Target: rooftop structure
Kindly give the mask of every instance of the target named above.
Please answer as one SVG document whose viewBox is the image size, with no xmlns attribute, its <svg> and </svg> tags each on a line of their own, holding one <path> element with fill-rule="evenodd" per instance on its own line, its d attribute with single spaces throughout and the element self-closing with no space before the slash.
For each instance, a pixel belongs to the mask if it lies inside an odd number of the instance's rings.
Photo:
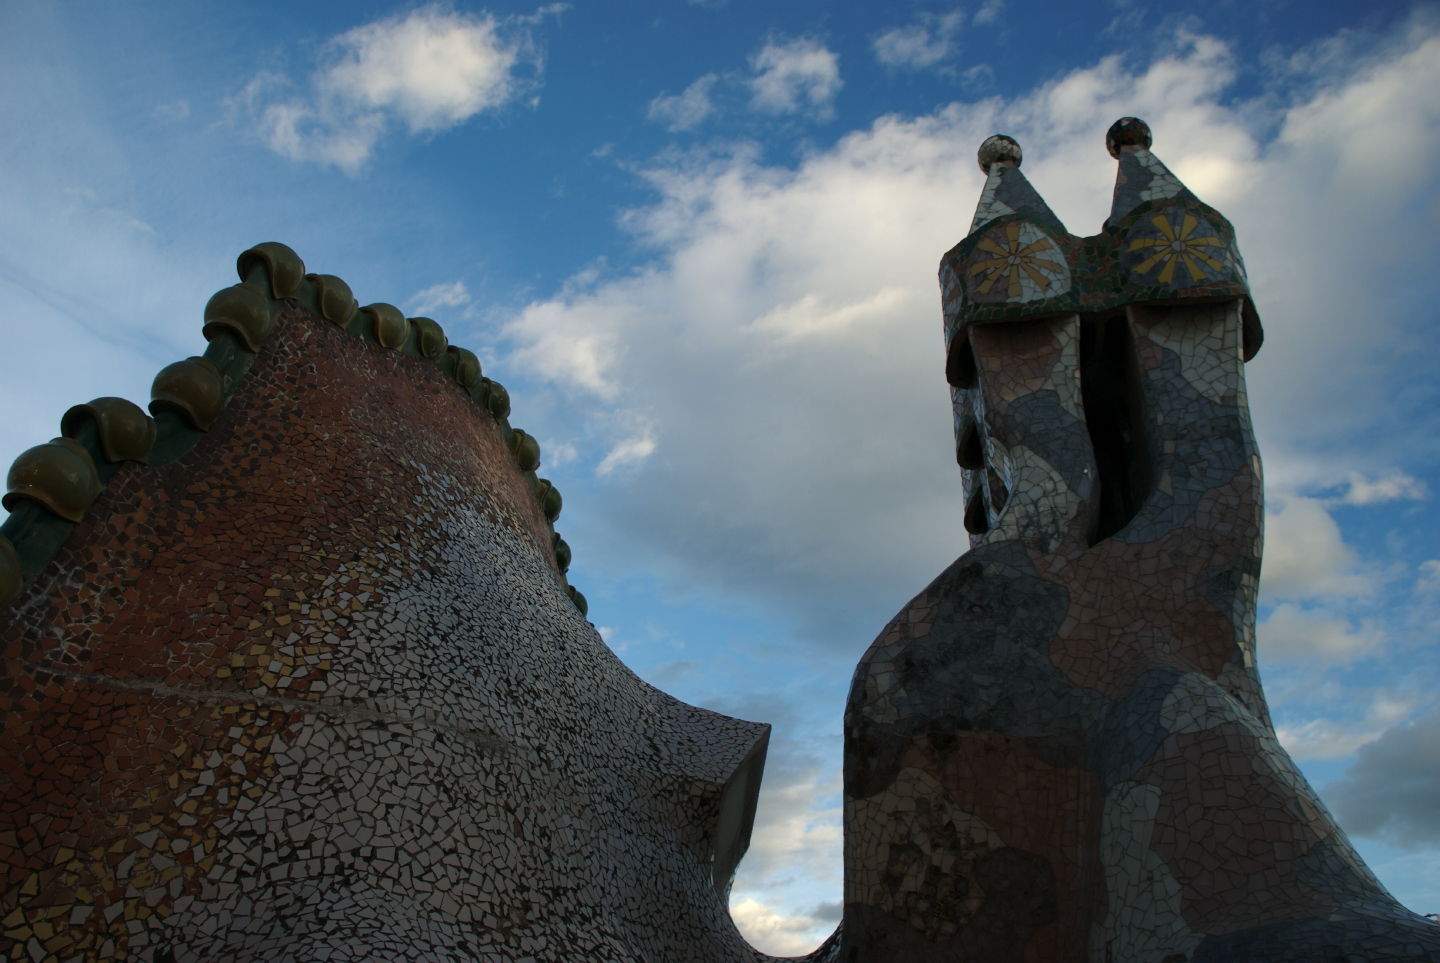
<svg viewBox="0 0 1440 963">
<path fill-rule="evenodd" d="M 1021 172 L 1021 146 L 1004 135 L 986 139 L 977 159 L 988 177 L 969 233 L 940 263 L 947 362 L 972 548 L 905 607 L 860 660 L 845 717 L 845 914 L 838 959 L 849 961 L 1060 961 L 1192 963 L 1440 959 L 1440 928 L 1398 906 L 1365 866 L 1275 737 L 1256 670 L 1254 624 L 1261 554 L 1262 480 L 1246 399 L 1243 365 L 1261 347 L 1261 330 L 1230 223 L 1190 193 L 1151 151 L 1151 133 L 1143 121 L 1124 117 L 1106 135 L 1118 168 L 1111 214 L 1096 237 L 1071 236 Z"/>
<path fill-rule="evenodd" d="M 207 351 L 160 371 L 148 410 L 108 397 L 71 408 L 56 439 L 22 454 L 11 469 L 0 536 L 0 943 L 11 960 L 257 960 L 758 961 L 725 910 L 731 876 L 748 843 L 770 729 L 681 703 L 638 679 L 605 647 L 566 577 L 571 551 L 553 528 L 562 506 L 533 438 L 509 424 L 509 395 L 432 320 L 357 301 L 338 277 L 310 274 L 291 249 L 267 242 L 240 255 L 240 283 L 216 293 L 203 313 Z M 1242 370 L 1262 339 L 1232 227 L 1164 168 L 1143 122 L 1125 117 L 1106 138 L 1119 165 L 1112 213 L 1096 237 L 1071 236 L 1020 171 L 1020 145 L 996 135 L 979 149 L 987 181 L 969 234 L 941 260 L 945 347 L 971 548 L 900 611 L 860 659 L 845 716 L 845 902 L 842 926 L 809 960 L 1154 963 L 1440 959 L 1440 928 L 1398 906 L 1363 864 L 1275 738 L 1254 662 L 1254 623 L 1261 548 L 1262 489 Z"/>
</svg>

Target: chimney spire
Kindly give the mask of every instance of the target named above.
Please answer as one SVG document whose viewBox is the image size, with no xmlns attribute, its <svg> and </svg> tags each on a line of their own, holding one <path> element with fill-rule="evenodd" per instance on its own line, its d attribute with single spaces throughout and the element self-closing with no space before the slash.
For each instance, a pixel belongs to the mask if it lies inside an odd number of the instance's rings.
<svg viewBox="0 0 1440 963">
<path fill-rule="evenodd" d="M 1146 121 L 1133 117 L 1121 117 L 1106 133 L 1106 148 L 1118 162 L 1111 212 L 1103 231 L 1115 239 L 1114 250 L 1124 271 L 1125 300 L 1161 302 L 1241 297 L 1244 332 L 1243 355 L 1247 361 L 1258 351 L 1264 335 L 1248 289 L 1245 269 L 1236 244 L 1234 228 L 1221 213 L 1200 200 L 1150 150 L 1154 138 Z"/>
<path fill-rule="evenodd" d="M 1106 222 L 1107 229 L 1145 202 L 1178 199 L 1194 202 L 1199 201 L 1185 186 L 1150 150 L 1154 138 L 1146 121 L 1133 117 L 1122 117 L 1109 128 L 1106 135 L 1106 146 L 1109 153 L 1119 162 L 1110 216 Z"/>
<path fill-rule="evenodd" d="M 1020 214 L 1039 222 L 1054 233 L 1065 234 L 1064 226 L 1020 171 L 1023 154 L 1020 146 L 1016 140 L 1004 134 L 996 134 L 987 138 L 981 145 L 977 153 L 978 164 L 987 177 L 970 229 L 971 234 L 996 217 L 1013 214 Z"/>
</svg>

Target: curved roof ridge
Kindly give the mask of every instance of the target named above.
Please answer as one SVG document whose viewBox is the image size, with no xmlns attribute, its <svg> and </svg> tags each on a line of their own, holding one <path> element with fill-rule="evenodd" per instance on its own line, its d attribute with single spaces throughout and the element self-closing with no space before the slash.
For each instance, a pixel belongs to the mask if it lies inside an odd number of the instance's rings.
<svg viewBox="0 0 1440 963">
<path fill-rule="evenodd" d="M 302 259 L 289 246 L 271 240 L 246 249 L 236 260 L 240 283 L 218 291 L 205 306 L 202 332 L 209 344 L 204 354 L 166 365 L 153 380 L 149 414 L 125 399 L 105 397 L 72 407 L 61 419 L 61 436 L 23 452 L 10 467 L 3 504 L 12 513 L 0 528 L 0 608 L 17 600 L 25 585 L 52 560 L 123 462 L 139 462 L 155 468 L 169 464 L 192 449 L 222 410 L 274 328 L 277 315 L 286 304 L 294 304 L 360 338 L 396 352 L 432 361 L 482 410 L 493 418 L 518 466 L 528 479 L 552 534 L 551 553 L 562 584 L 581 613 L 587 613 L 587 599 L 566 580 L 572 550 L 553 528 L 563 502 L 553 483 L 534 474 L 540 463 L 540 446 L 533 436 L 509 424 L 510 398 L 504 386 L 484 375 L 475 353 L 450 343 L 439 323 L 427 317 L 407 318 L 399 308 L 381 301 L 361 307 L 346 282 L 333 275 L 307 273 Z"/>
</svg>

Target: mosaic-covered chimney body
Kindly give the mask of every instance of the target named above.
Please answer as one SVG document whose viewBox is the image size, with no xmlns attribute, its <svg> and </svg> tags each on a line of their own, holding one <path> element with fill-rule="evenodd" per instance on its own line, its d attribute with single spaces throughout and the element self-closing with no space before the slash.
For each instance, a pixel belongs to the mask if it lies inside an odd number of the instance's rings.
<svg viewBox="0 0 1440 963">
<path fill-rule="evenodd" d="M 972 548 L 909 604 L 872 645 L 856 672 L 846 716 L 846 912 L 836 958 L 847 961 L 1063 961 L 1171 963 L 1440 959 L 1440 929 L 1400 907 L 1367 869 L 1276 739 L 1256 672 L 1254 624 L 1261 549 L 1262 481 L 1246 400 L 1243 365 L 1259 349 L 1262 334 L 1230 223 L 1186 189 L 1152 152 L 1148 126 L 1125 117 L 1106 136 L 1118 168 L 1111 215 L 1095 237 L 1071 236 L 1021 172 L 1021 147 L 1005 135 L 988 138 L 978 153 L 987 180 L 969 233 L 941 262 L 946 362 Z"/>
</svg>

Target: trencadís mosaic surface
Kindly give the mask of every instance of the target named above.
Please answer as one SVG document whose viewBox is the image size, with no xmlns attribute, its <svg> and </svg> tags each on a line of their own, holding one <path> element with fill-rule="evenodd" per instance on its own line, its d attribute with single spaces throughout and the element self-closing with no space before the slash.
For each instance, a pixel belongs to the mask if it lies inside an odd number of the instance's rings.
<svg viewBox="0 0 1440 963">
<path fill-rule="evenodd" d="M 357 960 L 685 960 L 705 946 L 708 959 L 754 961 L 727 914 L 728 880 L 747 842 L 769 728 L 684 705 L 638 680 L 601 642 L 564 575 L 570 551 L 552 530 L 559 496 L 533 473 L 540 459 L 534 439 L 507 424 L 508 398 L 431 320 L 407 319 L 385 304 L 359 310 L 339 279 L 309 276 L 289 249 L 267 244 L 241 257 L 242 284 L 219 293 L 205 312 L 210 351 L 160 373 L 150 418 L 129 403 L 104 398 L 68 413 L 62 439 L 21 456 L 11 474 L 5 543 L 12 601 L 0 614 L 4 647 L 0 768 L 0 952 L 10 960 L 276 961 Z"/>
<path fill-rule="evenodd" d="M 205 309 L 206 352 L 161 370 L 148 409 L 105 397 L 66 412 L 59 437 L 22 454 L 11 468 L 0 536 L 0 953 L 10 960 L 760 962 L 729 920 L 724 897 L 750 832 L 769 728 L 679 703 L 629 673 L 585 620 L 586 600 L 565 579 L 571 552 L 552 527 L 563 507 L 534 438 L 509 424 L 509 395 L 432 320 L 357 302 L 341 279 L 307 273 L 294 251 L 270 242 L 240 256 L 240 284 L 218 292 Z M 1119 166 L 1113 212 L 1097 237 L 1072 237 L 1020 172 L 1020 145 L 997 135 L 979 151 L 987 180 L 970 234 L 941 261 L 945 348 L 971 548 L 900 612 L 861 658 L 845 714 L 845 917 L 811 963 L 1227 963 L 1440 960 L 1440 928 L 1398 906 L 1368 871 L 1275 738 L 1254 663 L 1263 492 L 1242 375 L 1262 336 L 1231 225 L 1190 193 L 1152 153 L 1148 127 L 1127 117 L 1106 138 Z"/>
<path fill-rule="evenodd" d="M 836 957 L 848 961 L 1090 961 L 1094 963 L 1203 963 L 1440 960 L 1440 927 L 1399 907 L 1366 868 L 1276 739 L 1256 672 L 1254 626 L 1261 547 L 1262 487 L 1241 366 L 1260 346 L 1260 328 L 1229 222 L 1194 197 L 1152 153 L 1148 127 L 1127 117 L 1107 137 L 1119 166 L 1112 213 L 1098 237 L 1072 237 L 1020 172 L 1020 146 L 1004 136 L 985 141 L 978 158 L 988 177 L 970 234 L 941 260 L 947 359 L 972 548 L 912 601 L 873 643 L 856 672 L 846 715 L 845 917 Z"/>
</svg>

